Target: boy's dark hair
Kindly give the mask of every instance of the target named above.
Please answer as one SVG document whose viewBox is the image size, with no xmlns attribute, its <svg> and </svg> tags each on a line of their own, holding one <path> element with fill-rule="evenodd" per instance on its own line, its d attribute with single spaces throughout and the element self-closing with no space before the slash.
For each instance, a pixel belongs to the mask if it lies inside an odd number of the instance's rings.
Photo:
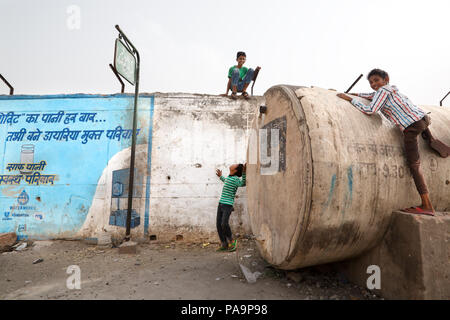
<svg viewBox="0 0 450 320">
<path fill-rule="evenodd" d="M 237 59 L 241 56 L 242 56 L 246 57 L 246 53 L 242 51 L 238 51 L 240 52 L 237 52 L 237 58 L 235 59 Z"/>
<path fill-rule="evenodd" d="M 243 164 L 238 164 L 237 170 L 235 174 L 235 176 L 240 177 L 242 176 L 243 170 L 243 166 L 244 168 Z"/>
<path fill-rule="evenodd" d="M 368 81 L 370 77 L 373 76 L 379 76 L 383 79 L 385 79 L 389 76 L 387 72 L 383 70 L 379 69 L 376 68 L 376 69 L 371 70 L 367 76 Z"/>
</svg>

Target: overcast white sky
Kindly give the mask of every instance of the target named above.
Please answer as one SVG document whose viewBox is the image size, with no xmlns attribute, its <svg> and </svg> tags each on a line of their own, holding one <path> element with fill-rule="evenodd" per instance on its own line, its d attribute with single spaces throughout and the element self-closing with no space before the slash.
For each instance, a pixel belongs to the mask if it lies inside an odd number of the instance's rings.
<svg viewBox="0 0 450 320">
<path fill-rule="evenodd" d="M 235 63 L 236 52 L 243 49 L 247 54 L 247 67 L 261 66 L 262 70 L 255 85 L 255 94 L 262 94 L 270 87 L 277 84 L 317 86 L 345 91 L 361 72 L 365 76 L 354 88 L 354 92 L 371 92 L 365 77 L 370 69 L 377 67 L 388 71 L 394 84 L 417 104 L 438 105 L 439 101 L 450 89 L 450 0 L 384 0 L 372 1 L 354 0 L 275 1 L 257 0 L 253 1 L 173 0 L 155 1 L 121 0 L 0 0 L 0 24 L 2 38 L 0 44 L 0 72 L 14 85 L 16 94 L 101 93 L 117 93 L 121 87 L 107 65 L 113 61 L 114 40 L 118 34 L 113 25 L 118 24 L 139 50 L 141 57 L 141 92 L 184 92 L 217 94 L 225 92 L 228 68 Z M 73 4 L 80 8 L 80 29 L 69 29 L 67 22 L 71 16 L 66 10 Z M 0 94 L 7 94 L 9 89 L 0 82 Z M 134 92 L 133 88 L 128 84 L 125 92 Z M 449 97 L 445 104 L 450 105 Z"/>
</svg>

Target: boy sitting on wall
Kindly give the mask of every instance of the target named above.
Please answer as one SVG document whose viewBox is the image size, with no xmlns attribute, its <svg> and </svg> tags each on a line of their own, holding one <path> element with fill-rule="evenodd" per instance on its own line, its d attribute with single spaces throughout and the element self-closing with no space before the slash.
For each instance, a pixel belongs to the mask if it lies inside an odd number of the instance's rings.
<svg viewBox="0 0 450 320">
<path fill-rule="evenodd" d="M 228 81 L 226 93 L 221 96 L 227 96 L 230 89 L 232 90 L 231 97 L 233 100 L 237 99 L 236 92 L 242 92 L 242 96 L 248 100 L 249 96 L 246 90 L 250 83 L 253 79 L 254 71 L 252 68 L 249 69 L 243 66 L 246 60 L 246 56 L 245 52 L 238 51 L 236 60 L 238 64 L 229 68 L 228 76 L 229 80 Z M 261 67 L 257 67 L 258 71 Z"/>
<path fill-rule="evenodd" d="M 405 95 L 401 94 L 396 86 L 389 85 L 389 77 L 387 72 L 379 69 L 374 69 L 368 73 L 368 78 L 371 88 L 377 92 L 366 94 L 352 94 L 364 98 L 371 100 L 371 104 L 367 106 L 355 99 L 341 93 L 337 94 L 337 96 L 352 103 L 357 108 L 364 113 L 371 115 L 379 111 L 389 120 L 403 130 L 406 159 L 422 202 L 420 206 L 412 207 L 401 210 L 408 213 L 432 215 L 433 216 L 435 212 L 430 200 L 429 192 L 422 173 L 420 169 L 420 160 L 417 137 L 421 133 L 432 148 L 439 153 L 441 157 L 447 157 L 450 152 L 450 148 L 437 139 L 433 138 L 429 129 L 430 122 L 429 118 L 422 109 L 412 103 Z"/>
</svg>

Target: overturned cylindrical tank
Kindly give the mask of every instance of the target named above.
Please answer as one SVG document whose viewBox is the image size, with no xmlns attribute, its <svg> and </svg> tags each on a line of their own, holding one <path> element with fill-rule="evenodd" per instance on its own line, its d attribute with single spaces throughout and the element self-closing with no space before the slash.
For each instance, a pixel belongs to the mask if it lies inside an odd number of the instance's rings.
<svg viewBox="0 0 450 320">
<path fill-rule="evenodd" d="M 266 107 L 259 110 L 250 137 L 247 158 L 248 165 L 247 176 L 248 209 L 252 230 L 256 238 L 260 252 L 270 264 L 286 270 L 342 260 L 355 256 L 375 246 L 382 238 L 388 226 L 392 211 L 421 204 L 420 199 L 405 160 L 402 132 L 379 114 L 365 115 L 348 102 L 337 97 L 335 91 L 323 89 L 279 85 L 271 88 L 265 93 Z M 422 171 L 429 188 L 432 203 L 437 211 L 450 210 L 450 157 L 442 158 L 427 145 L 419 135 L 419 148 Z M 435 137 L 450 146 L 450 109 L 443 107 L 421 106 L 426 111 L 431 113 L 431 131 Z M 361 98 L 366 104 L 370 102 Z"/>
</svg>

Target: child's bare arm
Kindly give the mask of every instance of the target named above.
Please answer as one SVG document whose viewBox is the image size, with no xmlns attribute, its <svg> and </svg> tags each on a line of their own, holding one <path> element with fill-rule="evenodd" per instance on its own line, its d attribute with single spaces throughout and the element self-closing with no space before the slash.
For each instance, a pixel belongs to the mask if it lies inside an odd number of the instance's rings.
<svg viewBox="0 0 450 320">
<path fill-rule="evenodd" d="M 338 96 L 338 97 L 347 101 L 351 102 L 352 100 L 353 99 L 345 94 L 341 93 L 340 93 L 336 95 Z"/>
<path fill-rule="evenodd" d="M 220 179 L 222 182 L 225 182 L 225 179 L 222 175 L 222 171 L 218 169 L 216 169 L 216 174 Z"/>
</svg>

